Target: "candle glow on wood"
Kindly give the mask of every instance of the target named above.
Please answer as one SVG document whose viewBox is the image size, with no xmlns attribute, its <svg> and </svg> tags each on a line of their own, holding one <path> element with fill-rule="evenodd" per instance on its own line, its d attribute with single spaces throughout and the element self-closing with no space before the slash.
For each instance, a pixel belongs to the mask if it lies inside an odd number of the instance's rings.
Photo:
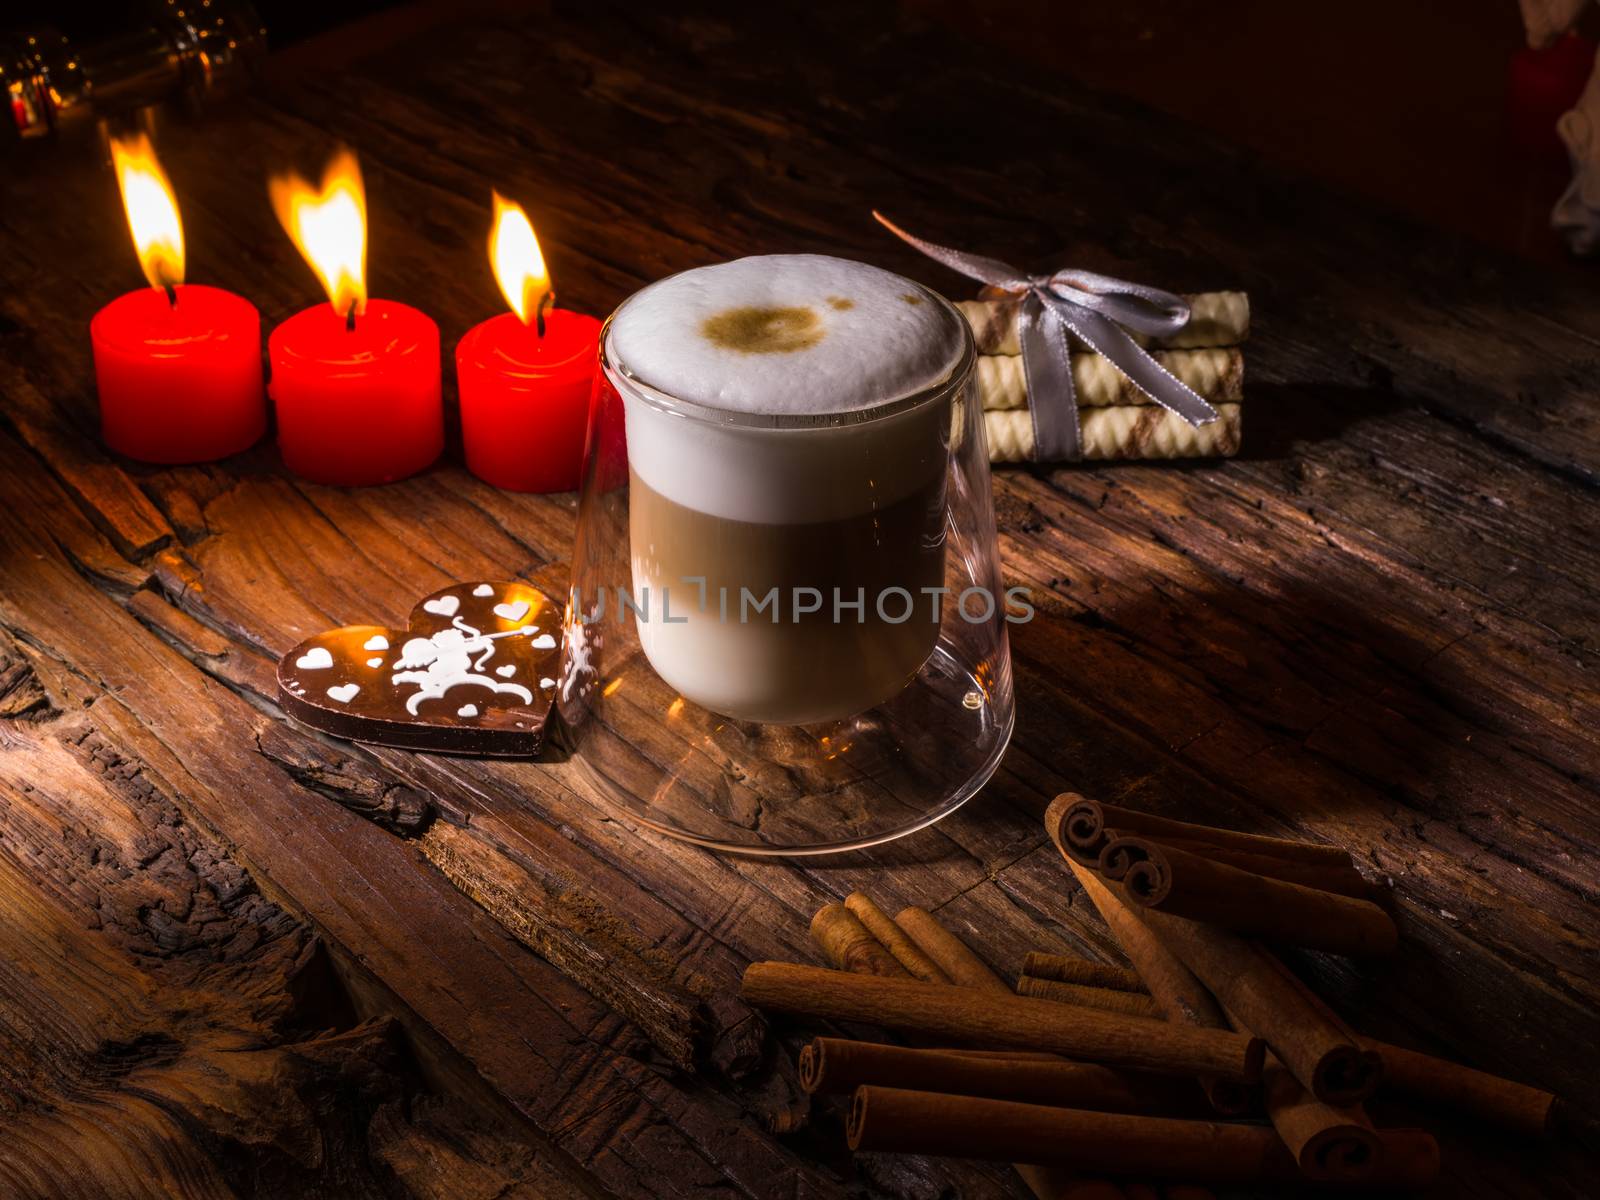
<svg viewBox="0 0 1600 1200">
<path fill-rule="evenodd" d="M 219 459 L 245 449 L 262 435 L 266 421 L 261 372 L 259 315 L 252 304 L 222 289 L 185 284 L 185 243 L 175 193 L 146 134 L 111 140 L 110 151 L 128 224 L 143 273 L 150 287 L 117 298 L 97 313 L 90 326 L 103 438 L 107 445 L 130 458 L 156 463 L 187 463 Z"/>
<path fill-rule="evenodd" d="M 280 223 L 325 287 L 330 303 L 309 308 L 278 325 L 269 339 L 272 396 L 277 410 L 280 448 L 288 468 L 306 479 L 339 486 L 363 486 L 400 480 L 432 464 L 443 448 L 438 325 L 409 305 L 367 297 L 365 277 L 367 230 L 365 191 L 355 154 L 342 147 L 331 159 L 318 186 L 292 173 L 272 178 L 268 186 Z"/>
<path fill-rule="evenodd" d="M 555 295 L 539 242 L 522 207 L 494 193 L 494 220 L 488 243 L 488 257 L 500 290 L 512 311 L 479 324 L 460 340 L 456 358 L 465 455 L 472 473 L 497 487 L 526 492 L 574 491 L 579 481 L 590 397 L 598 351 L 599 322 L 590 316 L 547 307 Z"/>
</svg>

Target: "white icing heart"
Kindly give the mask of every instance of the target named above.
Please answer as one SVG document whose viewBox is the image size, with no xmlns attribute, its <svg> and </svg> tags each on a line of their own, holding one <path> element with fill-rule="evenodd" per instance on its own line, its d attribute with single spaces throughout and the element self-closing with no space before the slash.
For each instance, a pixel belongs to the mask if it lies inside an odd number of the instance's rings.
<svg viewBox="0 0 1600 1200">
<path fill-rule="evenodd" d="M 383 664 L 384 660 L 380 655 L 366 660 L 366 665 L 372 668 L 380 667 Z"/>
<path fill-rule="evenodd" d="M 533 639 L 532 646 L 537 649 L 550 649 L 555 647 L 556 643 L 553 637 L 548 634 L 544 634 Z"/>
<path fill-rule="evenodd" d="M 485 597 L 494 594 L 494 589 L 489 583 L 482 583 L 473 589 L 473 595 L 479 597 Z"/>
<path fill-rule="evenodd" d="M 386 650 L 391 646 L 388 640 L 384 635 L 380 634 L 370 638 L 363 644 L 363 648 L 372 651 Z"/>
<path fill-rule="evenodd" d="M 299 669 L 312 670 L 330 668 L 333 664 L 333 659 L 329 650 L 321 646 L 313 648 L 296 660 L 295 664 Z"/>
<path fill-rule="evenodd" d="M 479 715 L 479 711 L 476 705 L 471 704 L 467 704 L 460 707 L 457 711 L 457 715 L 461 717 L 475 717 Z"/>
<path fill-rule="evenodd" d="M 454 616 L 460 605 L 460 598 L 452 593 L 424 602 L 423 608 L 426 612 L 448 618 Z"/>
<path fill-rule="evenodd" d="M 549 677 L 542 677 L 539 682 L 540 689 L 544 689 L 553 688 L 556 684 L 556 680 Z"/>
<path fill-rule="evenodd" d="M 525 600 L 503 603 L 495 605 L 493 611 L 496 616 L 508 621 L 519 621 L 527 614 L 531 606 L 529 602 Z"/>
<path fill-rule="evenodd" d="M 348 703 L 360 690 L 359 685 L 354 682 L 326 689 L 326 694 L 332 699 L 340 703 Z"/>
<path fill-rule="evenodd" d="M 496 668 L 496 673 L 503 678 L 509 678 L 514 674 L 516 669 L 514 664 L 507 664 L 500 667 Z"/>
</svg>

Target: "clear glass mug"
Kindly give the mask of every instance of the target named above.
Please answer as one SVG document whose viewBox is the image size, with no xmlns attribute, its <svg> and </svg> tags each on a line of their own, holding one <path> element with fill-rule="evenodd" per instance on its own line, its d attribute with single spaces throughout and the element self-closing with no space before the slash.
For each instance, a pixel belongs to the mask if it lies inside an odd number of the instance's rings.
<svg viewBox="0 0 1600 1200">
<path fill-rule="evenodd" d="M 613 354 L 608 321 L 592 399 L 557 703 L 576 758 L 610 799 L 650 829 L 722 851 L 773 856 L 831 853 L 879 844 L 926 827 L 958 808 L 992 776 L 1012 733 L 1014 706 L 1006 621 L 1014 600 L 1002 591 L 983 421 L 971 379 L 975 357 L 969 327 L 947 300 L 919 287 L 922 300 L 943 310 L 962 347 L 952 370 L 929 387 L 867 409 L 805 416 L 756 414 L 691 403 L 653 388 Z M 692 503 L 673 493 L 672 480 L 694 479 Z"/>
</svg>

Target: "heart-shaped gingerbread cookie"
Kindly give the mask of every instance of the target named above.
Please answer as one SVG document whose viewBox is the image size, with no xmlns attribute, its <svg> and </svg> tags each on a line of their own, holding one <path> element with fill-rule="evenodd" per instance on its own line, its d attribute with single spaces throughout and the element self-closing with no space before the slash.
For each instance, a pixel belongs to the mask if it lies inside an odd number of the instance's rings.
<svg viewBox="0 0 1600 1200">
<path fill-rule="evenodd" d="M 505 757 L 538 755 L 555 691 L 559 660 L 561 606 L 538 589 L 521 582 L 470 582 L 452 585 L 422 599 L 412 611 L 406 631 L 364 624 L 329 630 L 303 641 L 280 659 L 277 671 L 279 699 L 286 712 L 305 724 L 338 737 L 409 749 Z"/>
</svg>

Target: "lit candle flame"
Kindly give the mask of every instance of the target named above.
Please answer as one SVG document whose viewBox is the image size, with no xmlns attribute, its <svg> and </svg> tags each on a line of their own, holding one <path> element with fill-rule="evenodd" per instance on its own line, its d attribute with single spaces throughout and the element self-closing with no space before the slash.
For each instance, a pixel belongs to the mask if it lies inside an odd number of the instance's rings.
<svg viewBox="0 0 1600 1200">
<path fill-rule="evenodd" d="M 542 299 L 550 292 L 551 287 L 542 252 L 529 220 L 521 207 L 494 192 L 493 196 L 494 208 L 494 223 L 489 242 L 489 256 L 499 287 L 512 310 L 525 325 L 535 319 Z"/>
<path fill-rule="evenodd" d="M 168 179 L 158 160 L 148 137 L 141 133 L 111 140 L 111 154 L 131 232 L 144 275 L 153 288 L 170 289 L 183 281 L 185 264 L 184 239 L 175 197 Z"/>
<path fill-rule="evenodd" d="M 269 191 L 275 212 L 288 235 L 320 279 L 336 312 L 349 318 L 365 310 L 366 209 L 364 187 L 358 161 L 351 150 L 341 147 L 328 162 L 319 185 L 314 185 L 293 171 L 270 179 Z"/>
</svg>

